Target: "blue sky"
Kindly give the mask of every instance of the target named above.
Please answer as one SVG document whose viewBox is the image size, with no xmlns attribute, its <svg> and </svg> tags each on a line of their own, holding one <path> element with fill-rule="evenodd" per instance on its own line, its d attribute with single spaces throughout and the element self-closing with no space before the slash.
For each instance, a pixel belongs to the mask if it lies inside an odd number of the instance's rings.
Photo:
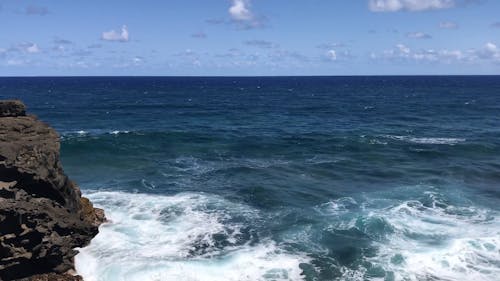
<svg viewBox="0 0 500 281">
<path fill-rule="evenodd" d="M 331 75 L 500 74 L 500 1 L 496 0 L 214 0 L 114 1 L 42 1 L 0 0 L 0 76 L 100 75 Z"/>
</svg>

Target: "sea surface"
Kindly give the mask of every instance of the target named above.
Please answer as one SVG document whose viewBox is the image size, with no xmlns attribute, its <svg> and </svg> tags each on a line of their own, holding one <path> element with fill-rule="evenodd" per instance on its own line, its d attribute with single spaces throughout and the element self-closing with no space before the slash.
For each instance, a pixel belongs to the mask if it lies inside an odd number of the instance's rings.
<svg viewBox="0 0 500 281">
<path fill-rule="evenodd" d="M 97 206 L 105 209 L 109 222 L 101 227 L 99 235 L 76 256 L 77 271 L 88 281 L 198 280 L 202 281 L 285 280 L 473 280 L 500 280 L 500 76 L 383 77 L 290 77 L 256 78 L 108 77 L 67 78 L 0 78 L 0 98 L 20 98 L 28 105 L 29 111 L 56 128 L 61 136 L 62 160 L 65 170 Z"/>
</svg>

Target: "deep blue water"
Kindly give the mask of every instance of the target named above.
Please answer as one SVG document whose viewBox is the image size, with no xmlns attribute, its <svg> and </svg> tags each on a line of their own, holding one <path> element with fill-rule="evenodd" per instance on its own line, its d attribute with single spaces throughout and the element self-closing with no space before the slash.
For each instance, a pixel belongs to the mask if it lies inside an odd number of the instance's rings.
<svg viewBox="0 0 500 281">
<path fill-rule="evenodd" d="M 63 167 L 97 206 L 105 208 L 111 223 L 101 227 L 101 234 L 76 257 L 77 270 L 89 281 L 96 280 L 498 280 L 500 271 L 500 76 L 456 77 L 321 77 L 213 78 L 106 77 L 96 78 L 0 78 L 0 98 L 20 98 L 37 115 L 61 133 Z"/>
</svg>

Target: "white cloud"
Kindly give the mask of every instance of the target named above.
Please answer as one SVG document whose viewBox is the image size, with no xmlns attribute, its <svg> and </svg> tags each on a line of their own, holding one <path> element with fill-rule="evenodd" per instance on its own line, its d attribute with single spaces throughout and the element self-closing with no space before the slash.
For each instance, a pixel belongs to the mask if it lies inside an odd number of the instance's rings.
<svg viewBox="0 0 500 281">
<path fill-rule="evenodd" d="M 255 15 L 251 9 L 251 0 L 231 0 L 231 5 L 228 10 L 231 19 L 228 23 L 235 24 L 240 30 L 246 30 L 265 27 L 268 20 L 267 17 L 260 15 Z M 222 23 L 225 21 L 214 20 L 216 21 L 209 21 L 209 23 Z"/>
<path fill-rule="evenodd" d="M 374 12 L 392 12 L 404 10 L 409 11 L 420 11 L 442 9 L 450 8 L 455 6 L 455 0 L 369 0 L 369 9 Z"/>
<path fill-rule="evenodd" d="M 398 44 L 394 48 L 384 51 L 380 54 L 374 53 L 370 54 L 372 59 L 378 59 L 396 61 L 404 61 L 444 63 L 472 63 L 487 62 L 500 63 L 500 48 L 494 43 L 489 42 L 479 49 L 457 50 L 442 49 L 438 50 L 432 49 L 422 49 L 414 50 L 402 44 Z"/>
<path fill-rule="evenodd" d="M 40 50 L 37 44 L 31 44 L 31 45 L 26 47 L 26 52 L 31 53 L 39 53 L 40 51 Z"/>
<path fill-rule="evenodd" d="M 458 28 L 458 24 L 454 23 L 455 22 L 446 21 L 445 22 L 441 22 L 439 25 L 440 28 L 443 29 L 456 29 Z"/>
<path fill-rule="evenodd" d="M 124 25 L 123 25 L 120 32 L 118 31 L 113 30 L 105 32 L 102 33 L 101 39 L 106 41 L 110 41 L 125 42 L 129 41 L 129 33 L 127 27 Z"/>
<path fill-rule="evenodd" d="M 37 44 L 35 43 L 28 42 L 24 42 L 13 46 L 6 50 L 6 52 L 12 53 L 13 52 L 18 52 L 34 54 L 34 53 L 38 53 L 41 51 Z"/>
<path fill-rule="evenodd" d="M 433 37 L 431 35 L 421 32 L 410 32 L 405 35 L 409 38 L 418 39 L 429 39 Z"/>
<path fill-rule="evenodd" d="M 253 19 L 254 18 L 253 14 L 249 8 L 250 4 L 249 0 L 232 0 L 232 5 L 229 9 L 229 13 L 232 19 L 240 21 L 249 21 Z"/>
<path fill-rule="evenodd" d="M 482 49 L 476 51 L 475 53 L 479 58 L 483 59 L 492 60 L 496 62 L 500 62 L 500 48 L 495 45 L 494 43 L 489 42 L 487 43 L 486 43 Z"/>
<path fill-rule="evenodd" d="M 354 59 L 355 57 L 351 52 L 351 50 L 347 49 L 336 49 L 330 48 L 332 49 L 327 49 L 323 52 L 319 58 L 321 62 L 343 62 Z"/>
<path fill-rule="evenodd" d="M 144 57 L 140 56 L 135 56 L 132 60 L 134 65 L 139 66 L 137 65 L 141 65 L 143 64 L 145 60 Z"/>
<path fill-rule="evenodd" d="M 332 50 L 327 51 L 326 55 L 328 59 L 332 61 L 336 61 L 337 59 L 337 55 L 336 51 L 332 49 Z"/>
<path fill-rule="evenodd" d="M 396 47 L 398 52 L 399 50 L 400 54 L 406 55 L 410 53 L 410 47 L 409 49 L 406 45 L 402 44 L 397 44 Z"/>
</svg>

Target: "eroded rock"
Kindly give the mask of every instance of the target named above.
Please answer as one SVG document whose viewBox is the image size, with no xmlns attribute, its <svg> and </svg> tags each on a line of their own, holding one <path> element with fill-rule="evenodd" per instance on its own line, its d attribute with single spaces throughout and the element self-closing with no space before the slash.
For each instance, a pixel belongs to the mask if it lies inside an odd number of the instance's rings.
<svg viewBox="0 0 500 281">
<path fill-rule="evenodd" d="M 0 280 L 13 280 L 40 274 L 52 273 L 63 274 L 73 269 L 73 258 L 78 252 L 73 248 L 86 246 L 98 232 L 98 227 L 105 219 L 103 211 L 94 208 L 89 200 L 81 196 L 79 188 L 64 173 L 59 158 L 60 143 L 58 134 L 50 127 L 33 116 L 26 116 L 24 105 L 18 101 L 0 102 Z M 71 280 L 69 279 L 54 279 L 56 275 L 39 275 L 48 280 Z"/>
</svg>

